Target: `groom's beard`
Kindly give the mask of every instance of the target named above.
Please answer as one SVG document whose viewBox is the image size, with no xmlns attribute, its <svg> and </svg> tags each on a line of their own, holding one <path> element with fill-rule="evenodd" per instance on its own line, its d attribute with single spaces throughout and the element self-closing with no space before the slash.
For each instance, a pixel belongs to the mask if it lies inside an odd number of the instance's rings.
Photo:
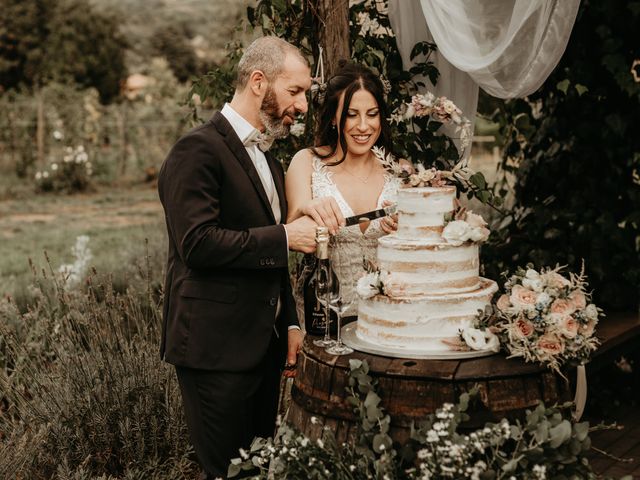
<svg viewBox="0 0 640 480">
<path fill-rule="evenodd" d="M 271 87 L 269 87 L 262 102 L 259 114 L 260 119 L 265 127 L 265 133 L 272 138 L 277 139 L 286 137 L 289 133 L 292 122 L 293 124 L 295 112 L 291 112 L 283 111 L 281 114 L 279 108 L 275 93 Z M 291 124 L 285 124 L 284 121 L 287 116 L 291 119 Z"/>
</svg>

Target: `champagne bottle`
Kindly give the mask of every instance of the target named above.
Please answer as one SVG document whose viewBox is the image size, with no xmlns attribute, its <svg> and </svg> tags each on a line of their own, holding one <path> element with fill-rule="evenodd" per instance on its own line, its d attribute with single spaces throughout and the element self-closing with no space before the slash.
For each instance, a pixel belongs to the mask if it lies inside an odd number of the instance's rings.
<svg viewBox="0 0 640 480">
<path fill-rule="evenodd" d="M 337 278 L 331 266 L 328 253 L 329 251 L 329 237 L 328 228 L 319 226 L 316 230 L 316 258 L 315 267 L 312 273 L 307 278 L 303 287 L 304 297 L 304 304 L 305 326 L 306 332 L 312 335 L 325 335 L 327 317 L 329 319 L 331 332 L 335 333 L 337 314 L 328 308 L 325 301 L 323 305 L 323 303 L 330 281 L 337 281 Z"/>
</svg>

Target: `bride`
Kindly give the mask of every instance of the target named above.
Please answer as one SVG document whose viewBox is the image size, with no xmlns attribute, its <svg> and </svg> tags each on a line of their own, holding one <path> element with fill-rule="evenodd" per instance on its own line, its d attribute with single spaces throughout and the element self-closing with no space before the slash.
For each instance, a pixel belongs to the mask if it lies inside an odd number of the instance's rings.
<svg viewBox="0 0 640 480">
<path fill-rule="evenodd" d="M 371 149 L 375 146 L 383 147 L 387 153 L 392 151 L 390 128 L 382 84 L 378 76 L 366 67 L 352 63 L 343 63 L 337 73 L 327 83 L 325 99 L 319 112 L 314 146 L 297 152 L 288 169 L 285 181 L 289 212 L 287 222 L 308 214 L 318 225 L 327 226 L 333 237 L 332 265 L 343 287 L 343 298 L 351 305 L 344 316 L 356 316 L 357 308 L 355 285 L 364 272 L 363 261 L 374 261 L 378 238 L 397 229 L 397 217 L 386 217 L 346 227 L 344 218 L 382 208 L 394 202 L 400 181 L 387 172 Z M 301 303 L 300 294 L 296 300 Z"/>
</svg>

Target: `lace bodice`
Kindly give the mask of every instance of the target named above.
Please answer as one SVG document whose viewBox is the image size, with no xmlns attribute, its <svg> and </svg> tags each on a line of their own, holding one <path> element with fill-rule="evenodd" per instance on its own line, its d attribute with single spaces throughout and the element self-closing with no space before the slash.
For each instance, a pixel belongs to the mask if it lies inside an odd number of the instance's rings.
<svg viewBox="0 0 640 480">
<path fill-rule="evenodd" d="M 343 295 L 353 303 L 344 316 L 357 315 L 357 296 L 355 290 L 357 281 L 364 273 L 363 259 L 375 262 L 376 256 L 377 240 L 385 234 L 380 225 L 381 219 L 372 220 L 363 234 L 359 225 L 341 228 L 336 236 L 332 238 L 331 247 L 332 251 L 331 258 L 333 267 L 340 281 L 346 288 Z M 311 179 L 312 197 L 316 198 L 329 196 L 335 199 L 344 217 L 349 217 L 355 214 L 332 179 L 333 172 L 323 164 L 320 158 L 313 157 L 313 169 Z M 384 201 L 395 202 L 398 188 L 400 184 L 398 178 L 386 173 L 384 179 L 384 184 L 376 205 L 376 209 L 382 208 Z"/>
</svg>

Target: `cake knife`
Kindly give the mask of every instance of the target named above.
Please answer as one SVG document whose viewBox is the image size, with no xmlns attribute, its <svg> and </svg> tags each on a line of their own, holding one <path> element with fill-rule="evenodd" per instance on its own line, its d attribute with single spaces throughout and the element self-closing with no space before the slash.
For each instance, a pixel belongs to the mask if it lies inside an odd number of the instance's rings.
<svg viewBox="0 0 640 480">
<path fill-rule="evenodd" d="M 386 207 L 368 212 L 345 218 L 346 226 L 356 225 L 363 222 L 372 220 L 386 216 L 395 214 L 397 210 L 397 204 L 393 204 Z"/>
</svg>

